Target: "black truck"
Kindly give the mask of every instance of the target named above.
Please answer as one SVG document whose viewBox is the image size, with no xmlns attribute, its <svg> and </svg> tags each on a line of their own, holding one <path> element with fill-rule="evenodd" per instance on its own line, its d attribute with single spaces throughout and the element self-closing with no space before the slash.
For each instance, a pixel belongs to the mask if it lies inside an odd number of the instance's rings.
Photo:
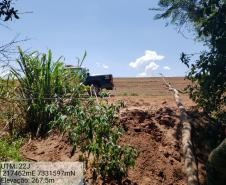
<svg viewBox="0 0 226 185">
<path fill-rule="evenodd" d="M 101 89 L 113 90 L 114 86 L 113 82 L 113 78 L 112 74 L 101 75 L 97 75 L 91 76 L 90 77 L 89 72 L 84 82 L 82 83 L 85 85 L 93 86 L 94 89 L 97 95 L 98 95 Z"/>
<path fill-rule="evenodd" d="M 76 67 L 69 65 L 68 65 L 64 67 L 66 68 L 64 69 L 68 69 L 73 71 L 78 74 L 80 73 L 81 74 L 84 76 L 84 80 L 81 82 L 85 85 L 92 86 L 93 90 L 98 95 L 101 90 L 102 89 L 113 90 L 114 86 L 113 81 L 113 76 L 112 74 L 98 75 L 93 75 L 92 77 L 86 68 Z"/>
</svg>

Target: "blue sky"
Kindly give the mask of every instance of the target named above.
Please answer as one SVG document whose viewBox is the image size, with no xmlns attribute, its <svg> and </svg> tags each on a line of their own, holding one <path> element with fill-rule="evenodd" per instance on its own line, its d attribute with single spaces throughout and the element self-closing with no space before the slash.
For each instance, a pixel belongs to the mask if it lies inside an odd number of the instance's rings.
<svg viewBox="0 0 226 185">
<path fill-rule="evenodd" d="M 63 1 L 49 0 L 17 0 L 16 5 L 20 12 L 33 11 L 33 13 L 20 15 L 21 19 L 7 23 L 10 29 L 1 27 L 0 32 L 3 42 L 12 39 L 15 35 L 19 34 L 21 39 L 27 37 L 31 39 L 22 45 L 23 49 L 37 50 L 45 53 L 50 48 L 56 58 L 64 55 L 66 64 L 76 64 L 76 57 L 81 57 L 86 49 L 88 53 L 84 66 L 90 69 L 91 74 L 104 74 L 111 73 L 116 77 L 156 76 L 160 73 L 170 76 L 184 76 L 187 69 L 179 60 L 180 53 L 183 51 L 188 53 L 199 52 L 203 48 L 201 44 L 195 42 L 191 39 L 186 39 L 180 34 L 178 34 L 176 28 L 171 25 L 165 27 L 166 22 L 161 20 L 154 20 L 153 18 L 156 12 L 149 11 L 148 9 L 157 6 L 157 0 L 79 0 L 67 0 Z"/>
</svg>

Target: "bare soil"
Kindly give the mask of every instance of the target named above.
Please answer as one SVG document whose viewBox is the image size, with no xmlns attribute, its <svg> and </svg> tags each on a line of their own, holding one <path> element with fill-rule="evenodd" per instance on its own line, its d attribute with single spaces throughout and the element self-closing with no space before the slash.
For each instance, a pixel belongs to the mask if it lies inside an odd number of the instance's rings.
<svg viewBox="0 0 226 185">
<path fill-rule="evenodd" d="M 186 177 L 183 171 L 183 161 L 181 153 L 181 127 L 179 115 L 175 102 L 172 96 L 165 87 L 160 78 L 147 78 L 137 79 L 115 79 L 116 90 L 112 91 L 113 96 L 108 99 L 109 102 L 115 102 L 122 99 L 125 103 L 125 108 L 121 109 L 120 116 L 121 124 L 125 131 L 119 142 L 123 145 L 130 145 L 137 149 L 139 154 L 134 168 L 129 170 L 128 178 L 122 184 L 153 185 L 186 185 Z M 56 131 L 43 139 L 35 139 L 26 144 L 21 148 L 21 152 L 25 159 L 37 161 L 77 161 L 79 154 L 78 152 L 71 156 L 71 147 L 66 138 Z M 189 112 L 194 123 L 194 127 L 197 132 L 194 132 L 194 142 L 196 147 L 195 152 L 197 155 L 197 161 L 199 168 L 199 174 L 200 184 L 205 184 L 205 165 L 208 155 L 211 150 L 212 144 L 203 142 L 209 137 L 209 132 L 205 129 L 209 121 L 203 114 L 199 113 Z M 181 78 L 170 78 L 169 80 L 177 89 L 182 89 L 189 83 Z M 194 104 L 186 95 L 182 95 L 182 100 L 187 108 L 191 108 Z M 122 92 L 127 92 L 127 96 L 122 96 Z M 86 181 L 91 181 L 88 176 Z M 97 184 L 102 184 L 100 179 Z M 113 182 L 109 184 L 118 184 Z"/>
<path fill-rule="evenodd" d="M 133 109 L 126 109 L 122 112 L 121 116 L 121 120 L 123 127 L 127 130 L 121 139 L 121 142 L 124 143 L 129 144 L 137 149 L 139 153 L 139 157 L 137 158 L 136 165 L 134 169 L 129 171 L 129 177 L 132 182 L 143 185 L 150 184 L 157 185 L 161 184 L 178 185 L 186 184 L 186 179 L 182 169 L 183 163 L 180 152 L 180 141 L 176 138 L 180 137 L 177 131 L 180 126 L 180 122 L 178 118 L 178 113 L 173 109 L 167 107 L 163 107 L 155 111 L 135 108 Z"/>
<path fill-rule="evenodd" d="M 123 96 L 127 94 L 129 96 L 141 96 L 145 97 L 162 96 L 160 97 L 170 96 L 171 94 L 167 89 L 161 77 L 153 77 L 151 78 L 115 78 L 114 81 L 115 89 L 111 93 L 117 96 Z M 189 83 L 189 81 L 184 79 L 183 77 L 167 77 L 166 80 L 171 83 L 172 83 L 173 86 L 179 90 L 183 90 Z"/>
<path fill-rule="evenodd" d="M 53 162 L 60 161 L 78 161 L 79 153 L 74 154 L 76 155 L 71 156 L 72 148 L 68 140 L 67 136 L 64 136 L 57 131 L 53 131 L 53 132 L 49 134 L 46 138 L 40 138 L 32 140 L 28 142 L 21 148 L 21 152 L 26 160 L 37 161 L 55 161 Z"/>
</svg>

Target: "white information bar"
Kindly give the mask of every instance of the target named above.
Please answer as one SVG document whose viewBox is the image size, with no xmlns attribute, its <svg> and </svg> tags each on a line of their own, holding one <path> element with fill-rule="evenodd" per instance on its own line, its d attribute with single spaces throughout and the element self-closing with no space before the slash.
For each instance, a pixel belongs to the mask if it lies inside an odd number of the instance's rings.
<svg viewBox="0 0 226 185">
<path fill-rule="evenodd" d="M 83 185 L 83 162 L 0 162 L 0 184 L 3 185 Z"/>
</svg>

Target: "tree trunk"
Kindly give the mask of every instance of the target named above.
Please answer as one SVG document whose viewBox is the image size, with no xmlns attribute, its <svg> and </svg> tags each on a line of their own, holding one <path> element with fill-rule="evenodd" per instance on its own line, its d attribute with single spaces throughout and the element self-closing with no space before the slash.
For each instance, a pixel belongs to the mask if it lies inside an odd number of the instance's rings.
<svg viewBox="0 0 226 185">
<path fill-rule="evenodd" d="M 207 174 L 207 185 L 225 185 L 226 183 L 226 139 L 224 139 L 221 144 L 210 153 L 208 161 Z"/>
</svg>

